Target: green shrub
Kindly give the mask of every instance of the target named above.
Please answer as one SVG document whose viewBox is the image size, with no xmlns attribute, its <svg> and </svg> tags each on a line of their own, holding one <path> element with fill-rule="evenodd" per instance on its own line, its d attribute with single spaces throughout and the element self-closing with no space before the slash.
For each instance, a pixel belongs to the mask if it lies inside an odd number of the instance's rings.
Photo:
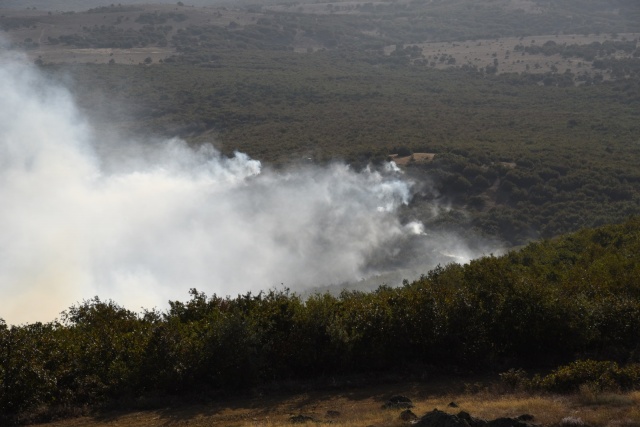
<svg viewBox="0 0 640 427">
<path fill-rule="evenodd" d="M 640 365 L 633 364 L 621 367 L 615 362 L 607 361 L 580 360 L 567 365 L 560 367 L 540 380 L 540 387 L 549 391 L 565 393 L 578 391 L 580 387 L 586 385 L 600 391 L 615 391 L 620 390 L 624 391 L 634 389 L 640 386 Z"/>
</svg>

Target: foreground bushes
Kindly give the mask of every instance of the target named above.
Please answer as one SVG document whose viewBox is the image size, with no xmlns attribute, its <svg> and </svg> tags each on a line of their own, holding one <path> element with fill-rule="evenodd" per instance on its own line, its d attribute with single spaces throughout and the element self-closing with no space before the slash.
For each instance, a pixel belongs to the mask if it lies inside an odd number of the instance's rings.
<svg viewBox="0 0 640 427">
<path fill-rule="evenodd" d="M 629 363 L 638 361 L 640 338 L 640 219 L 631 219 L 625 224 L 584 231 L 561 239 L 532 244 L 518 252 L 435 269 L 421 279 L 400 288 L 381 287 L 373 293 L 344 292 L 338 296 L 320 294 L 304 299 L 285 290 L 228 298 L 208 296 L 193 289 L 189 302 L 171 302 L 168 311 L 135 313 L 96 297 L 70 309 L 56 322 L 16 326 L 0 323 L 0 412 L 9 417 L 34 408 L 89 405 L 146 394 L 242 389 L 271 381 L 312 378 L 348 373 L 395 369 L 417 364 L 460 367 L 476 370 L 515 367 L 553 367 L 582 358 Z M 539 380 L 539 386 L 552 391 L 569 391 L 593 376 L 626 389 L 638 386 L 638 365 L 622 368 L 612 362 L 578 362 Z"/>
<path fill-rule="evenodd" d="M 585 389 L 595 392 L 612 391 L 616 392 L 633 390 L 640 387 L 640 363 L 632 363 L 622 366 L 615 362 L 586 359 L 576 361 L 558 368 L 545 376 L 535 375 L 531 378 L 523 369 L 512 369 L 499 375 L 503 384 L 513 390 L 545 391 L 557 393 L 570 393 Z"/>
<path fill-rule="evenodd" d="M 606 390 L 621 391 L 627 391 L 640 386 L 640 364 L 631 364 L 624 366 L 619 366 L 616 362 L 587 360 L 580 360 L 566 366 L 562 366 L 540 380 L 538 386 L 546 390 L 563 393 L 575 391 L 585 385 L 596 390 L 602 391 Z"/>
</svg>

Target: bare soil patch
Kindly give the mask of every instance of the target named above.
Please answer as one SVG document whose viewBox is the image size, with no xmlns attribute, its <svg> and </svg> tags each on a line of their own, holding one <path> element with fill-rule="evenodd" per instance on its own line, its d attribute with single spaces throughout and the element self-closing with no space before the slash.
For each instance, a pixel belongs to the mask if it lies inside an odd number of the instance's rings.
<svg viewBox="0 0 640 427">
<path fill-rule="evenodd" d="M 29 58 L 34 60 L 39 59 L 46 63 L 88 63 L 103 64 L 108 63 L 112 60 L 116 63 L 133 65 L 134 64 L 141 64 L 147 61 L 151 60 L 150 64 L 157 63 L 175 54 L 175 50 L 170 48 L 150 47 L 139 47 L 141 48 L 122 49 L 104 48 L 100 49 L 82 48 L 59 48 L 45 49 L 29 52 Z"/>
<path fill-rule="evenodd" d="M 432 161 L 436 154 L 434 153 L 414 153 L 409 156 L 400 157 L 396 154 L 389 155 L 397 165 L 404 166 L 410 163 L 426 163 Z"/>
<path fill-rule="evenodd" d="M 610 34 L 600 34 L 582 35 L 578 34 L 548 35 L 521 37 L 507 37 L 496 39 L 472 40 L 456 42 L 434 42 L 411 44 L 404 45 L 403 48 L 415 46 L 423 50 L 421 55 L 413 59 L 414 64 L 418 60 L 422 61 L 431 68 L 442 69 L 458 67 L 465 65 L 476 67 L 480 69 L 495 65 L 498 73 L 546 73 L 551 71 L 562 73 L 568 70 L 576 74 L 585 72 L 589 74 L 596 72 L 593 68 L 591 63 L 575 57 L 564 58 L 560 55 L 554 55 L 532 54 L 515 51 L 516 46 L 544 45 L 547 41 L 552 41 L 560 45 L 587 45 L 591 43 L 618 40 L 640 40 L 640 33 L 625 33 L 614 36 Z M 385 47 L 385 53 L 389 55 L 396 50 L 395 44 Z M 618 58 L 632 57 L 630 55 L 617 55 Z"/>
</svg>

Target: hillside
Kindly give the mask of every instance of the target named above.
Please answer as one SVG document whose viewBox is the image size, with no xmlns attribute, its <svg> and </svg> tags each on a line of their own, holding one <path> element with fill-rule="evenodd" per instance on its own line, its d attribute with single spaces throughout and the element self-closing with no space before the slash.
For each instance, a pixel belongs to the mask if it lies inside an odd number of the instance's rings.
<svg viewBox="0 0 640 427">
<path fill-rule="evenodd" d="M 348 414 L 337 425 L 401 425 L 396 413 L 378 408 L 390 394 L 409 394 L 423 413 L 454 400 L 481 417 L 513 416 L 530 411 L 545 425 L 558 425 L 563 417 L 579 417 L 592 426 L 637 425 L 640 364 L 640 3 L 632 0 L 456 0 L 220 3 L 215 1 L 106 4 L 32 0 L 0 4 L 0 67 L 9 101 L 4 100 L 0 196 L 12 195 L 1 232 L 3 302 L 25 311 L 59 297 L 99 275 L 97 290 L 117 279 L 123 295 L 161 294 L 155 269 L 172 275 L 171 291 L 190 292 L 190 299 L 131 311 L 127 301 L 112 301 L 100 294 L 73 304 L 55 320 L 21 324 L 0 320 L 0 425 L 80 417 L 58 425 L 277 425 L 302 412 L 324 419 L 329 409 Z M 259 292 L 237 292 L 237 277 L 246 277 L 250 285 L 285 283 Z M 358 283 L 331 279 L 338 267 L 352 272 Z M 465 249 L 449 253 L 439 241 Z M 390 284 L 364 292 L 375 280 Z M 260 278 L 265 264 L 277 273 Z M 418 279 L 399 282 L 409 270 Z"/>
<path fill-rule="evenodd" d="M 80 12 L 3 11 L 0 22 L 16 49 L 24 49 L 44 70 L 72 87 L 83 108 L 102 128 L 137 134 L 184 138 L 196 145 L 209 141 L 230 156 L 236 149 L 277 167 L 307 162 L 323 164 L 340 158 L 359 169 L 401 151 L 436 154 L 434 163 L 407 165 L 407 173 L 426 185 L 405 215 L 410 219 L 423 221 L 428 229 L 473 230 L 473 234 L 500 240 L 506 247 L 621 220 L 640 211 L 640 171 L 635 161 L 640 133 L 637 123 L 640 98 L 638 5 L 633 2 L 566 2 L 554 8 L 544 2 L 507 0 L 479 2 L 459 0 L 453 2 L 280 4 L 195 7 L 188 5 L 111 5 Z"/>
<path fill-rule="evenodd" d="M 614 361 L 622 364 L 579 362 L 542 377 L 529 378 L 515 370 L 503 379 L 513 387 L 569 393 L 588 383 L 600 390 L 633 390 L 640 385 L 637 355 L 640 326 L 639 274 L 640 222 L 636 217 L 620 225 L 591 229 L 550 241 L 538 242 L 504 256 L 482 258 L 464 266 L 453 264 L 435 270 L 419 280 L 394 289 L 383 286 L 373 293 L 343 291 L 342 295 L 317 294 L 304 300 L 286 290 L 224 298 L 191 290 L 191 301 L 171 301 L 169 310 L 134 313 L 113 302 L 95 298 L 72 307 L 63 314 L 61 321 L 13 326 L 1 325 L 0 334 L 2 388 L 0 402 L 6 415 L 28 413 L 37 408 L 44 415 L 69 408 L 164 395 L 234 393 L 270 384 L 372 372 L 429 372 L 436 367 L 439 372 L 498 372 L 510 369 L 548 369 L 577 360 L 593 359 Z"/>
</svg>

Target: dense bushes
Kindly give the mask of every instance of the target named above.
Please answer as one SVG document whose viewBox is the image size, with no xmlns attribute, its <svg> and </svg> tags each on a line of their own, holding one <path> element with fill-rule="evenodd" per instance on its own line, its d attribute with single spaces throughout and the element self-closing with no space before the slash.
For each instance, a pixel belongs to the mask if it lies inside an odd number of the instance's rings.
<svg viewBox="0 0 640 427">
<path fill-rule="evenodd" d="M 147 393 L 172 393 L 242 389 L 266 382 L 392 369 L 411 365 L 456 366 L 468 369 L 557 366 L 584 357 L 622 362 L 637 362 L 640 346 L 640 262 L 635 254 L 640 253 L 640 219 L 631 219 L 626 224 L 585 231 L 553 241 L 543 241 L 503 256 L 480 259 L 463 266 L 455 264 L 437 268 L 421 279 L 395 289 L 384 287 L 370 293 L 344 291 L 341 295 L 317 294 L 305 300 L 285 290 L 223 298 L 192 290 L 189 302 L 172 301 L 167 312 L 154 311 L 137 314 L 113 303 L 94 298 L 69 309 L 58 322 L 15 326 L 0 324 L 0 406 L 3 414 L 14 414 L 37 407 L 90 405 Z M 628 389 L 638 385 L 638 368 L 621 368 L 613 362 L 578 362 L 538 380 L 537 386 L 552 391 L 566 391 L 595 376 L 598 381 L 609 381 Z M 513 373 L 504 377 L 514 383 L 520 381 Z"/>
<path fill-rule="evenodd" d="M 156 46 L 167 46 L 167 36 L 172 30 L 171 25 L 161 26 L 144 25 L 140 30 L 124 29 L 113 26 L 96 25 L 92 27 L 83 27 L 83 32 L 67 35 L 62 35 L 57 38 L 53 38 L 49 37 L 48 41 L 51 45 L 60 43 L 81 48 L 121 48 L 126 49 L 136 47 L 143 47 L 151 45 Z"/>
<path fill-rule="evenodd" d="M 598 390 L 604 390 L 627 391 L 635 388 L 640 385 L 640 364 L 631 364 L 624 366 L 619 366 L 616 362 L 587 360 L 580 360 L 565 366 L 560 367 L 548 375 L 542 378 L 534 378 L 533 382 L 537 387 L 554 392 L 571 392 L 576 391 L 582 386 L 589 386 Z"/>
<path fill-rule="evenodd" d="M 572 158 L 563 165 L 556 159 L 521 155 L 515 162 L 499 162 L 482 150 L 473 148 L 466 150 L 446 148 L 435 154 L 433 161 L 425 163 L 410 162 L 405 169 L 416 181 L 433 183 L 438 199 L 434 201 L 434 197 L 416 198 L 412 203 L 411 212 L 429 226 L 441 226 L 440 217 L 432 218 L 433 214 L 427 209 L 437 205 L 449 204 L 463 213 L 455 226 L 467 230 L 475 226 L 477 231 L 516 245 L 521 245 L 539 237 L 548 238 L 574 231 L 578 228 L 595 227 L 603 224 L 620 222 L 636 212 L 640 206 L 640 186 L 635 178 L 622 170 L 592 163 L 587 168 Z"/>
<path fill-rule="evenodd" d="M 240 29 L 192 27 L 176 32 L 172 42 L 181 49 L 194 50 L 170 62 L 151 67 L 80 65 L 69 67 L 46 66 L 47 70 L 74 77 L 81 104 L 88 112 L 101 111 L 107 123 L 136 133 L 183 137 L 193 143 L 213 142 L 227 155 L 238 149 L 263 162 L 279 165 L 301 161 L 319 163 L 342 159 L 357 168 L 381 161 L 401 147 L 404 154 L 427 152 L 437 154 L 431 163 L 414 162 L 407 165 L 410 174 L 419 174 L 417 181 L 434 183 L 434 195 L 419 205 L 417 196 L 412 206 L 412 215 L 426 223 L 432 218 L 436 203 L 459 211 L 457 227 L 476 230 L 516 246 L 540 237 L 547 238 L 579 229 L 623 221 L 627 216 L 640 214 L 640 184 L 637 159 L 639 83 L 635 77 L 601 84 L 563 87 L 540 86 L 526 76 L 480 76 L 457 70 L 440 71 L 414 67 L 370 66 L 365 52 L 321 51 L 302 55 L 265 46 L 287 46 L 279 37 L 292 38 L 292 27 L 282 25 L 275 34 L 276 25 L 257 21 Z M 251 46 L 259 41 L 264 49 L 234 47 L 237 42 Z M 634 61 L 627 61 L 623 71 L 629 74 Z M 181 63 L 189 60 L 201 67 Z"/>
<path fill-rule="evenodd" d="M 571 393 L 586 389 L 591 392 L 621 392 L 637 389 L 640 385 L 640 364 L 636 363 L 621 365 L 612 361 L 600 361 L 589 359 L 575 361 L 567 365 L 561 366 L 544 376 L 539 375 L 529 376 L 523 369 L 512 369 L 500 374 L 500 379 L 504 385 L 513 390 L 545 391 L 556 393 Z"/>
</svg>

